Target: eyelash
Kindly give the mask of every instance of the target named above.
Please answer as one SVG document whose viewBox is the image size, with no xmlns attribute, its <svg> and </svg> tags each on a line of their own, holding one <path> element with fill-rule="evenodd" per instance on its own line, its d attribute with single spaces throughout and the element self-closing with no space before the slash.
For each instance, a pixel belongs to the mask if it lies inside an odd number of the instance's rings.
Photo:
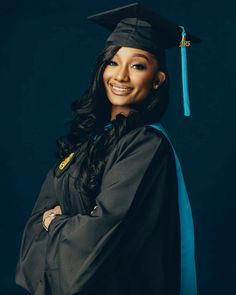
<svg viewBox="0 0 236 295">
<path fill-rule="evenodd" d="M 137 70 L 142 70 L 146 69 L 146 65 L 140 63 L 136 63 L 138 64 L 131 65 L 137 67 Z M 115 61 L 111 60 L 109 61 L 108 61 L 107 65 L 114 66 L 118 65 L 117 64 Z"/>
</svg>

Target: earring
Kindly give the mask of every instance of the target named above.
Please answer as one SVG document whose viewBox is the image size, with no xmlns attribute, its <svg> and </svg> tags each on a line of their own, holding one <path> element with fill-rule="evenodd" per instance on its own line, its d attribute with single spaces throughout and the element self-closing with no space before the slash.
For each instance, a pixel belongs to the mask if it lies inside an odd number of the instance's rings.
<svg viewBox="0 0 236 295">
<path fill-rule="evenodd" d="M 153 87 L 155 90 L 158 89 L 159 85 L 158 83 L 157 83 L 153 85 Z"/>
</svg>

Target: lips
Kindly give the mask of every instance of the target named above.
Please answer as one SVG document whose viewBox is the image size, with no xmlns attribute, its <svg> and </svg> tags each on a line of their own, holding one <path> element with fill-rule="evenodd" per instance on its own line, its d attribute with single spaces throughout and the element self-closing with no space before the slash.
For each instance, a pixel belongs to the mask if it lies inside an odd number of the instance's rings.
<svg viewBox="0 0 236 295">
<path fill-rule="evenodd" d="M 109 84 L 112 92 L 117 95 L 126 95 L 132 92 L 133 88 L 121 85 L 113 84 Z"/>
</svg>

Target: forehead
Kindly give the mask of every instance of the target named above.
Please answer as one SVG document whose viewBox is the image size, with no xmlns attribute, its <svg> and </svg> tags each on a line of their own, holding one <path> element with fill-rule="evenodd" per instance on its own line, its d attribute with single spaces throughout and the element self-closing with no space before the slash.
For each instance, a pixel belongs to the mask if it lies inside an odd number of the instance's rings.
<svg viewBox="0 0 236 295">
<path fill-rule="evenodd" d="M 155 59 L 154 55 L 147 51 L 141 49 L 128 47 L 121 47 L 117 52 L 115 55 L 116 56 L 124 58 L 135 57 L 145 58 L 145 57 L 150 61 L 154 61 Z"/>
</svg>

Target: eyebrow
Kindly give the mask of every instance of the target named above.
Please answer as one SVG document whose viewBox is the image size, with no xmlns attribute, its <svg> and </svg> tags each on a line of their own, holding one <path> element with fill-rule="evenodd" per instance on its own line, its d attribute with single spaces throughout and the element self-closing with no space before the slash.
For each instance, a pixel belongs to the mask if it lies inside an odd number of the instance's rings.
<svg viewBox="0 0 236 295">
<path fill-rule="evenodd" d="M 151 61 L 149 59 L 146 55 L 138 53 L 134 53 L 133 55 L 132 53 L 132 57 L 140 57 L 144 58 L 149 62 Z M 115 54 L 115 55 L 119 57 L 119 54 Z"/>
<path fill-rule="evenodd" d="M 131 56 L 136 57 L 140 57 L 144 58 L 149 62 L 150 61 L 148 57 L 146 55 L 138 53 L 136 53 Z"/>
</svg>

